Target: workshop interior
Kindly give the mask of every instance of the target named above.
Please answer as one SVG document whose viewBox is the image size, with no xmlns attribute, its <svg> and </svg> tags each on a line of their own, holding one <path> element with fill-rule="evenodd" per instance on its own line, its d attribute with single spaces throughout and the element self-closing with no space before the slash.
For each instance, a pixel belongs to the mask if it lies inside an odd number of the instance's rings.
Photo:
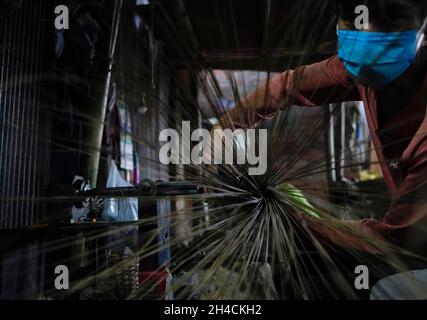
<svg viewBox="0 0 427 320">
<path fill-rule="evenodd" d="M 305 96 L 309 107 L 299 106 L 288 99 L 288 91 L 275 98 L 291 105 L 266 114 L 258 123 L 246 119 L 246 110 L 231 120 L 231 110 L 236 110 L 243 98 L 263 84 L 272 84 L 284 71 L 324 61 L 337 54 L 337 0 L 0 0 L 0 300 L 318 300 L 427 299 L 426 230 L 419 228 L 404 238 L 415 246 L 403 246 L 352 230 L 344 221 L 381 220 L 395 200 L 390 193 L 381 163 L 385 160 L 375 152 L 379 139 L 373 139 L 369 110 L 361 99 L 328 102 L 334 91 L 314 90 Z M 233 131 L 231 158 L 252 154 L 259 162 L 217 163 L 202 160 L 199 141 L 214 143 L 210 134 L 226 121 Z M 336 246 L 316 235 L 320 228 L 355 240 L 349 248 Z M 251 175 L 262 162 L 267 161 L 264 172 Z M 326 98 L 316 107 L 308 100 Z M 250 131 L 243 125 L 244 119 L 253 124 Z M 421 216 L 427 206 L 417 206 Z M 269 98 L 260 98 L 267 109 Z"/>
</svg>

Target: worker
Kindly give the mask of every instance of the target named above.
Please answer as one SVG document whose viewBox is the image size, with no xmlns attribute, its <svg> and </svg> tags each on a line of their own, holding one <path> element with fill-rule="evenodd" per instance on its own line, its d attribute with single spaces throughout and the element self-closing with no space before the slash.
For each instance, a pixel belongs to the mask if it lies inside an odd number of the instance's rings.
<svg viewBox="0 0 427 320">
<path fill-rule="evenodd" d="M 427 48 L 422 44 L 418 45 L 427 6 L 427 1 L 415 0 L 369 0 L 364 2 L 369 11 L 369 22 L 361 27 L 357 20 L 356 8 L 364 1 L 337 0 L 338 20 L 337 30 L 338 40 L 338 54 L 318 63 L 298 67 L 275 76 L 244 98 L 220 120 L 221 126 L 255 127 L 264 117 L 273 115 L 281 109 L 294 105 L 309 107 L 349 101 L 363 101 L 373 143 L 391 199 L 390 207 L 381 220 L 368 219 L 346 222 L 350 226 L 362 233 L 392 244 L 418 251 L 427 252 L 427 235 L 425 227 L 427 218 L 427 119 L 426 115 L 427 97 Z M 339 247 L 373 250 L 368 244 L 351 235 L 324 227 L 309 219 L 308 227 L 317 235 Z"/>
</svg>

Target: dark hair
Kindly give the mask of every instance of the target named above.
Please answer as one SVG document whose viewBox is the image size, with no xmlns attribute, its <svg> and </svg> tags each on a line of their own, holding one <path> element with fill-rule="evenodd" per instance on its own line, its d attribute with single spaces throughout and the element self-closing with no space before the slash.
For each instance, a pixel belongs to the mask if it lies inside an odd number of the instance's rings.
<svg viewBox="0 0 427 320">
<path fill-rule="evenodd" d="M 383 7 L 387 5 L 391 2 L 394 4 L 398 4 L 414 6 L 419 8 L 425 12 L 427 8 L 427 0 L 392 0 L 394 1 L 386 0 L 336 0 L 337 7 L 338 6 L 352 7 L 354 8 L 358 5 L 374 5 L 377 7 Z"/>
<path fill-rule="evenodd" d="M 397 20 L 402 19 L 413 19 L 412 17 L 418 18 L 417 22 L 421 25 L 427 14 L 427 0 L 337 0 L 336 3 L 337 11 L 339 18 L 349 21 L 355 18 L 355 8 L 360 5 L 366 5 L 371 13 L 370 18 L 371 22 L 380 26 L 389 27 L 396 23 Z"/>
</svg>

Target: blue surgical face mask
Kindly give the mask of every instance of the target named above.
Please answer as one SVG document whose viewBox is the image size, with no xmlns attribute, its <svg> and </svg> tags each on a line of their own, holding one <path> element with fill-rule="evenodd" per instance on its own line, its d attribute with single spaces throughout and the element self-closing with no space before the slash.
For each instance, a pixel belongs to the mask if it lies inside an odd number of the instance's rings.
<svg viewBox="0 0 427 320">
<path fill-rule="evenodd" d="M 376 32 L 356 31 L 338 30 L 338 43 L 339 47 L 338 54 L 339 59 L 343 62 L 346 69 L 352 75 L 361 83 L 373 87 L 382 87 L 388 84 L 402 75 L 415 60 L 416 50 L 416 41 L 417 31 L 393 32 Z"/>
</svg>

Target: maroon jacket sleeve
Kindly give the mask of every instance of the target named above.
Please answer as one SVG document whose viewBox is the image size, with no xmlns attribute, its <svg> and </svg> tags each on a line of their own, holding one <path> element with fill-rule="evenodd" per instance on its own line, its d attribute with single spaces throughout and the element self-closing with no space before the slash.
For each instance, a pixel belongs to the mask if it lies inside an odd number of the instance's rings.
<svg viewBox="0 0 427 320">
<path fill-rule="evenodd" d="M 418 251 L 427 249 L 426 247 L 427 241 L 426 236 L 427 228 L 427 119 L 420 129 L 410 147 L 411 153 L 408 157 L 407 166 L 404 173 L 405 178 L 398 189 L 397 195 L 393 197 L 392 202 L 387 213 L 380 221 L 372 220 L 363 220 L 362 225 L 366 226 L 392 243 L 409 249 Z"/>
<path fill-rule="evenodd" d="M 230 122 L 239 127 L 252 127 L 264 117 L 271 116 L 281 108 L 293 105 L 306 106 L 319 106 L 337 102 L 361 100 L 355 83 L 345 69 L 342 63 L 336 55 L 326 60 L 313 64 L 299 67 L 294 70 L 288 70 L 270 79 L 254 91 L 240 101 L 235 108 L 234 108 L 221 118 L 221 125 L 228 127 Z"/>
<path fill-rule="evenodd" d="M 406 159 L 406 165 L 402 173 L 404 178 L 398 189 L 397 194 L 393 196 L 391 204 L 385 216 L 381 220 L 367 219 L 360 221 L 351 221 L 341 222 L 342 225 L 332 229 L 331 226 L 313 221 L 309 223 L 310 230 L 320 239 L 330 245 L 345 248 L 351 248 L 374 253 L 381 253 L 364 241 L 364 237 L 381 240 L 398 246 L 416 253 L 425 253 L 427 250 L 427 240 L 426 236 L 427 232 L 427 117 L 408 149 L 409 153 L 404 154 L 402 158 Z M 344 231 L 343 226 L 353 227 L 354 232 Z"/>
</svg>

